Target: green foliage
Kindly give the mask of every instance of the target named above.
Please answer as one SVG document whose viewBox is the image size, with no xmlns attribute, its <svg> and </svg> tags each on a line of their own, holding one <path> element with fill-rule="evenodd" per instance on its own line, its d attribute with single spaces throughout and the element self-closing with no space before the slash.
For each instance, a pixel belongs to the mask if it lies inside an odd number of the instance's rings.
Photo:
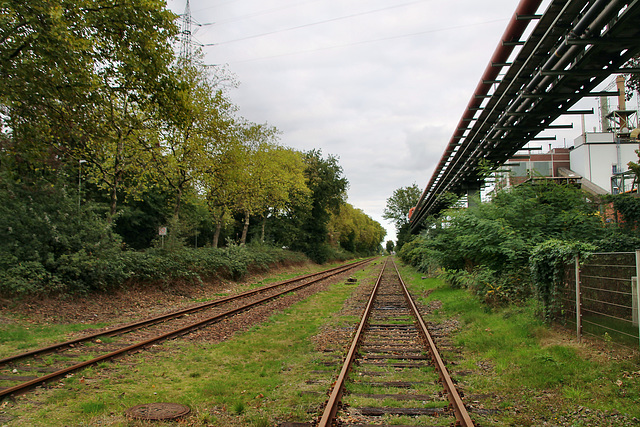
<svg viewBox="0 0 640 427">
<path fill-rule="evenodd" d="M 299 227 L 297 234 L 292 241 L 285 244 L 295 250 L 303 252 L 315 262 L 323 263 L 329 260 L 332 250 L 328 243 L 328 226 L 332 212 L 337 212 L 341 205 L 345 203 L 348 180 L 342 175 L 343 171 L 336 157 L 330 155 L 325 160 L 320 150 L 313 150 L 304 154 L 305 170 L 305 175 L 310 193 L 310 203 L 301 206 L 292 213 L 296 216 Z"/>
<path fill-rule="evenodd" d="M 585 243 L 573 241 L 563 241 L 555 239 L 550 239 L 538 245 L 533 249 L 529 260 L 532 278 L 535 290 L 538 300 L 542 303 L 544 312 L 545 319 L 550 320 L 554 319 L 558 313 L 560 305 L 560 289 L 564 280 L 563 274 L 565 265 L 571 262 L 578 256 L 581 262 L 588 258 L 589 254 L 595 250 L 595 246 Z"/>
<path fill-rule="evenodd" d="M 421 191 L 415 183 L 410 186 L 400 188 L 395 190 L 392 196 L 387 199 L 385 209 L 383 213 L 383 218 L 393 221 L 398 231 L 410 222 L 408 217 L 410 209 L 415 207 L 421 195 Z"/>
<path fill-rule="evenodd" d="M 634 251 L 640 247 L 640 236 L 618 232 L 614 228 L 613 231 L 609 233 L 603 238 L 592 242 L 599 252 L 630 252 Z"/>
<path fill-rule="evenodd" d="M 438 269 L 446 270 L 443 277 L 450 283 L 471 289 L 486 302 L 492 304 L 502 304 L 508 301 L 520 302 L 532 293 L 531 284 L 527 274 L 530 256 L 536 246 L 550 239 L 589 242 L 601 241 L 608 235 L 607 229 L 597 212 L 579 189 L 550 183 L 542 183 L 534 185 L 524 185 L 496 194 L 492 201 L 465 209 L 451 209 L 447 211 L 418 237 L 404 246 L 399 252 L 401 259 L 427 273 L 436 274 Z"/>
<path fill-rule="evenodd" d="M 0 229 L 5 230 L 4 238 L 0 240 L 0 274 L 3 278 L 1 286 L 6 293 L 54 292 L 70 287 L 75 288 L 100 287 L 104 276 L 119 275 L 117 266 L 108 269 L 104 262 L 120 250 L 120 239 L 111 232 L 107 222 L 99 217 L 92 204 L 78 205 L 77 195 L 67 193 L 65 188 L 42 180 L 34 183 L 15 184 L 12 179 L 2 179 L 0 187 L 0 197 L 4 202 L 0 207 Z M 88 266 L 94 272 L 85 276 L 78 271 L 85 271 Z"/>
<path fill-rule="evenodd" d="M 470 290 L 480 298 L 486 304 L 490 306 L 502 306 L 511 303 L 523 304 L 531 294 L 531 284 L 529 271 L 524 268 L 517 270 L 499 273 L 484 266 L 477 266 L 472 271 L 460 270 L 442 270 L 439 277 L 454 288 L 465 288 Z"/>
<path fill-rule="evenodd" d="M 628 100 L 632 98 L 634 92 L 640 93 L 640 73 L 627 74 L 627 80 L 626 84 L 627 90 L 626 96 Z M 638 68 L 640 65 L 640 54 L 635 57 L 630 59 L 625 65 L 625 67 L 632 68 Z M 639 174 L 635 176 L 640 176 Z"/>
<path fill-rule="evenodd" d="M 393 252 L 393 251 L 395 247 L 394 243 L 392 240 L 388 240 L 386 243 L 386 251 L 389 253 Z"/>
<path fill-rule="evenodd" d="M 631 230 L 636 230 L 640 224 L 640 198 L 633 194 L 619 194 L 621 195 L 610 196 L 609 198 L 613 203 L 614 210 L 621 214 L 621 223 L 622 227 Z M 640 166 L 638 166 L 639 170 Z"/>
<path fill-rule="evenodd" d="M 168 194 L 161 192 L 159 188 L 155 187 L 142 193 L 140 199 L 131 200 L 120 208 L 114 220 L 114 231 L 120 235 L 127 246 L 136 250 L 141 250 L 150 247 L 152 243 L 158 236 L 158 231 L 160 227 L 166 224 L 172 213 L 169 207 Z"/>
<path fill-rule="evenodd" d="M 198 54 L 189 63 L 176 58 L 171 45 L 177 32 L 174 15 L 162 0 L 35 0 L 3 2 L 0 22 L 0 68 L 0 186 L 0 228 L 6 236 L 0 243 L 0 292 L 7 294 L 86 292 L 109 289 L 136 280 L 201 280 L 215 273 L 240 278 L 250 268 L 271 263 L 274 253 L 228 247 L 222 252 L 190 252 L 187 248 L 211 242 L 217 247 L 222 240 L 246 242 L 248 237 L 305 252 L 318 262 L 347 257 L 348 253 L 329 238 L 329 222 L 345 203 L 348 183 L 335 156 L 323 158 L 320 151 L 300 152 L 277 145 L 278 129 L 269 125 L 256 125 L 240 117 L 227 92 L 236 82 L 224 68 L 205 66 Z M 345 233 L 344 243 L 354 252 L 369 253 L 379 251 L 383 228 L 365 215 L 357 218 L 364 231 L 354 228 Z M 157 238 L 160 225 L 169 227 L 169 234 L 164 240 Z M 261 231 L 249 230 L 250 221 L 261 222 Z M 242 217 L 242 224 L 234 224 L 234 218 Z M 138 254 L 124 249 L 144 250 Z"/>
<path fill-rule="evenodd" d="M 181 241 L 169 250 L 169 241 L 166 249 L 153 249 L 142 252 L 123 251 L 119 236 L 112 233 L 110 224 L 94 211 L 94 204 L 86 203 L 79 205 L 77 194 L 68 194 L 63 185 L 53 185 L 46 181 L 18 184 L 11 179 L 3 179 L 0 183 L 0 198 L 5 202 L 0 205 L 0 229 L 6 231 L 0 241 L 0 293 L 4 295 L 44 294 L 64 292 L 79 292 L 102 291 L 121 286 L 128 281 L 135 282 L 139 281 L 168 283 L 172 280 L 185 280 L 198 282 L 217 275 L 236 279 L 245 275 L 249 268 L 265 269 L 270 265 L 288 259 L 301 259 L 301 255 L 278 249 L 260 246 L 245 248 L 234 246 L 223 249 L 187 249 Z"/>
<path fill-rule="evenodd" d="M 346 203 L 342 205 L 337 213 L 333 213 L 328 225 L 330 239 L 330 243 L 352 253 L 367 256 L 379 253 L 382 242 L 386 234 L 386 230 L 379 223 L 368 216 L 362 210 L 354 208 L 351 204 Z"/>
<path fill-rule="evenodd" d="M 158 0 L 137 0 L 119 3 L 108 0 L 35 0 L 27 2 L 14 1 L 3 2 L 0 35 L 0 74 L 4 77 L 0 90 L 0 127 L 11 129 L 10 150 L 19 155 L 13 159 L 16 166 L 26 171 L 59 167 L 72 150 L 91 142 L 101 143 L 107 129 L 101 125 L 108 117 L 114 94 L 130 94 L 132 104 L 142 105 L 152 101 L 165 85 L 167 68 L 173 56 L 170 40 L 178 32 L 174 22 L 175 15 L 166 9 L 166 4 Z"/>
<path fill-rule="evenodd" d="M 306 259 L 302 254 L 261 245 L 237 246 L 233 245 L 226 248 L 204 248 L 198 249 L 184 248 L 173 251 L 158 249 L 150 249 L 144 252 L 116 251 L 103 252 L 99 258 L 82 251 L 62 256 L 55 265 L 44 265 L 38 262 L 22 263 L 0 271 L 0 294 L 7 296 L 31 294 L 47 294 L 61 292 L 75 293 L 82 292 L 105 291 L 123 286 L 145 283 L 168 286 L 176 282 L 188 282 L 197 284 L 209 279 L 222 277 L 229 279 L 239 280 L 250 271 L 266 271 L 270 266 L 285 262 L 300 262 Z"/>
</svg>

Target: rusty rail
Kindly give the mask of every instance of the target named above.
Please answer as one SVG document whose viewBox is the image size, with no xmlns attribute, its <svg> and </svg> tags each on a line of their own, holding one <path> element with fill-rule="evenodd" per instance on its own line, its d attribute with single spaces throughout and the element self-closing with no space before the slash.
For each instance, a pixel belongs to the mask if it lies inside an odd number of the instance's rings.
<svg viewBox="0 0 640 427">
<path fill-rule="evenodd" d="M 285 290 L 273 295 L 263 298 L 174 330 L 122 348 L 97 357 L 59 370 L 5 389 L 0 390 L 0 400 L 13 394 L 25 392 L 38 386 L 63 377 L 71 373 L 102 362 L 148 346 L 155 343 L 179 336 L 203 327 L 270 301 L 290 292 L 296 291 L 328 278 L 345 272 L 351 269 L 358 267 L 371 261 L 371 258 L 363 261 L 341 266 L 315 273 L 298 277 L 259 289 L 245 292 L 191 308 L 130 324 L 111 330 L 35 350 L 0 360 L 0 364 L 5 364 L 26 357 L 49 353 L 58 349 L 65 348 L 73 344 L 89 340 L 100 336 L 113 335 L 117 332 L 125 332 L 177 317 L 226 302 L 233 301 L 270 289 L 317 276 L 322 276 L 315 279 Z"/>
<path fill-rule="evenodd" d="M 346 379 L 352 364 L 355 358 L 362 334 L 368 320 L 373 304 L 376 295 L 381 281 L 382 275 L 386 267 L 387 260 L 380 273 L 366 306 L 362 317 L 357 329 L 351 345 L 340 373 L 336 381 L 328 402 L 323 413 L 323 415 L 318 425 L 320 427 L 326 427 L 330 426 L 337 412 L 339 403 L 342 396 Z"/>
<path fill-rule="evenodd" d="M 394 262 L 394 267 L 400 281 L 406 299 L 416 319 L 419 331 L 428 345 L 429 352 L 434 362 L 442 383 L 446 391 L 451 406 L 455 414 L 458 426 L 469 427 L 474 425 L 451 378 L 445 365 L 422 317 L 402 278 Z"/>
<path fill-rule="evenodd" d="M 455 425 L 462 427 L 471 427 L 475 425 L 469 416 L 460 396 L 448 372 L 432 338 L 395 264 L 392 262 L 401 287 L 404 298 L 407 303 L 409 310 L 414 317 L 418 332 L 423 339 L 425 347 L 432 359 L 441 382 L 446 392 L 448 401 L 456 420 Z M 331 392 L 321 418 L 317 425 L 319 427 L 331 427 L 337 414 L 347 378 L 358 353 L 364 331 L 368 324 L 374 303 L 379 290 L 383 275 L 389 261 L 387 261 L 381 271 L 371 293 L 340 372 Z"/>
<path fill-rule="evenodd" d="M 370 261 L 369 259 L 350 264 L 336 267 L 318 272 L 297 277 L 252 290 L 247 291 L 231 296 L 218 299 L 169 313 L 115 327 L 107 330 L 82 336 L 78 338 L 36 349 L 15 355 L 0 359 L 0 366 L 28 357 L 50 353 L 77 344 L 85 342 L 101 337 L 108 336 L 112 336 L 131 331 L 193 313 L 251 296 L 299 281 L 326 274 L 334 273 L 339 274 L 346 269 L 351 269 Z"/>
</svg>

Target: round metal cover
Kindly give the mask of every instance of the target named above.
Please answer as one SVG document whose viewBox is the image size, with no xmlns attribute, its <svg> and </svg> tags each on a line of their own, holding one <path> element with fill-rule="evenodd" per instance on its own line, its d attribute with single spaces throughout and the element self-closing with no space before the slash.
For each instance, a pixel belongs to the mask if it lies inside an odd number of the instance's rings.
<svg viewBox="0 0 640 427">
<path fill-rule="evenodd" d="M 190 408 L 187 406 L 175 403 L 169 403 L 159 402 L 157 403 L 142 404 L 133 407 L 125 411 L 125 415 L 135 419 L 152 420 L 166 420 L 179 418 L 186 415 L 190 412 Z"/>
</svg>

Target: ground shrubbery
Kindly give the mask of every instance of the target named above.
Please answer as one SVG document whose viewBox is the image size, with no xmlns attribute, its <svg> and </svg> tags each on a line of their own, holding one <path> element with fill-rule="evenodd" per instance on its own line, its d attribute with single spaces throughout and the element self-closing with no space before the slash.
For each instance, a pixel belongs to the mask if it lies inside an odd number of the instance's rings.
<svg viewBox="0 0 640 427">
<path fill-rule="evenodd" d="M 451 209 L 446 211 L 421 234 L 405 245 L 399 253 L 402 260 L 426 273 L 439 274 L 452 286 L 469 288 L 488 304 L 520 303 L 536 295 L 542 303 L 547 317 L 552 313 L 555 302 L 553 290 L 557 283 L 557 266 L 578 254 L 585 254 L 591 251 L 632 250 L 640 242 L 637 229 L 606 222 L 599 211 L 599 206 L 589 201 L 579 188 L 543 182 L 532 185 L 524 185 L 497 193 L 491 202 L 479 204 L 467 209 Z"/>
<path fill-rule="evenodd" d="M 68 193 L 64 187 L 35 183 L 31 185 L 5 185 L 0 187 L 0 230 L 4 230 L 0 243 L 0 294 L 6 296 L 102 291 L 137 282 L 166 284 L 175 281 L 199 282 L 214 277 L 241 278 L 250 271 L 265 270 L 273 264 L 304 261 L 306 257 L 299 253 L 264 245 L 229 246 L 224 248 L 188 248 L 178 239 L 167 243 L 165 248 L 150 248 L 143 251 L 126 250 L 119 235 L 113 232 L 110 224 L 102 218 L 95 205 L 89 204 L 79 205 L 76 196 Z"/>
<path fill-rule="evenodd" d="M 0 271 L 0 294 L 14 296 L 34 294 L 71 293 L 101 291 L 142 283 L 166 285 L 178 281 L 198 283 L 208 279 L 220 277 L 238 280 L 251 271 L 264 271 L 275 264 L 301 262 L 307 259 L 303 254 L 260 245 L 232 246 L 224 248 L 183 248 L 177 251 L 169 251 L 161 249 L 151 249 L 139 252 L 129 251 L 114 251 L 106 252 L 97 257 L 82 251 L 60 257 L 55 264 L 45 265 L 36 261 L 24 262 Z"/>
</svg>

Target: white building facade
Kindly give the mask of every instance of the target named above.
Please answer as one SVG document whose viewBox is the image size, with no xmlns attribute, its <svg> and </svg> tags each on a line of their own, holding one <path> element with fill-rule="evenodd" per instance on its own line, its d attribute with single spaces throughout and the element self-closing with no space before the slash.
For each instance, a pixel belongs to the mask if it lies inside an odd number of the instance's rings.
<svg viewBox="0 0 640 427">
<path fill-rule="evenodd" d="M 635 150 L 640 149 L 639 141 L 626 138 L 620 138 L 613 132 L 597 132 L 591 133 L 587 132 L 574 140 L 574 145 L 570 151 L 570 158 L 571 170 L 604 189 L 613 194 L 617 194 L 620 189 L 612 187 L 612 179 L 615 174 L 619 174 L 629 170 L 628 162 L 638 162 L 638 155 Z"/>
</svg>

